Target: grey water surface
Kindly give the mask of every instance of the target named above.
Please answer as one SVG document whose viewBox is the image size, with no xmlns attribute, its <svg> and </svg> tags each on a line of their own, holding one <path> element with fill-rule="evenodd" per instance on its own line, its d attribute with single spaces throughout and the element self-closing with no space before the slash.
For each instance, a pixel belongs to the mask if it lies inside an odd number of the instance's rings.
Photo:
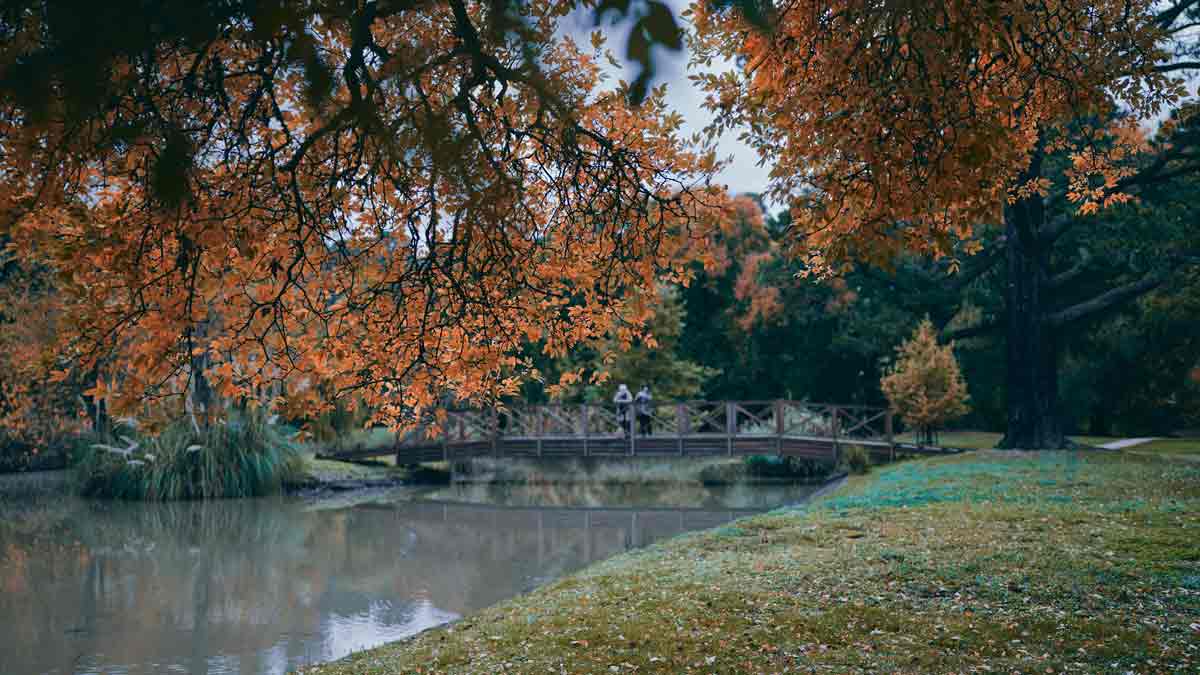
<svg viewBox="0 0 1200 675">
<path fill-rule="evenodd" d="M 466 485 L 427 491 L 401 489 L 328 499 L 272 498 L 165 504 L 107 502 L 65 496 L 59 476 L 0 476 L 0 674 L 278 674 L 311 662 L 331 660 L 444 623 L 526 591 L 594 562 L 690 530 L 716 526 L 748 513 L 806 499 L 811 486 L 739 486 L 728 488 L 553 486 L 529 487 Z"/>
</svg>

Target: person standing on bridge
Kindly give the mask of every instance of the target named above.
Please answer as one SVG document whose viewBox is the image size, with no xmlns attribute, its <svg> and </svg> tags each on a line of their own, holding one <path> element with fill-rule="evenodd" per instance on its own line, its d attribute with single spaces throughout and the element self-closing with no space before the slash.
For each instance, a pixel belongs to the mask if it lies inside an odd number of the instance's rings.
<svg viewBox="0 0 1200 675">
<path fill-rule="evenodd" d="M 643 385 L 636 396 L 635 401 L 636 410 L 640 435 L 647 436 L 651 435 L 651 407 L 652 397 L 648 385 Z"/>
<path fill-rule="evenodd" d="M 628 437 L 630 430 L 630 408 L 633 398 L 626 384 L 623 383 L 619 385 L 613 400 L 616 407 L 616 414 L 617 422 L 620 427 L 623 436 Z"/>
</svg>

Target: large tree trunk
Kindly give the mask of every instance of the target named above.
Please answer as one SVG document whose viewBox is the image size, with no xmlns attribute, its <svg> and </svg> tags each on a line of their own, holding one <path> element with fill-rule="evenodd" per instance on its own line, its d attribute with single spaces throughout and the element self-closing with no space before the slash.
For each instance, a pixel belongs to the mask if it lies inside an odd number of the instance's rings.
<svg viewBox="0 0 1200 675">
<path fill-rule="evenodd" d="M 1005 218 L 1007 245 L 1007 431 L 998 447 L 1028 449 L 1061 448 L 1066 446 L 1057 411 L 1057 347 L 1053 328 L 1044 318 L 1050 305 L 1049 264 L 1049 246 L 1040 238 L 1045 219 L 1043 200 L 1036 195 L 1005 207 Z M 1036 158 L 1029 172 L 1034 175 L 1041 169 Z"/>
</svg>

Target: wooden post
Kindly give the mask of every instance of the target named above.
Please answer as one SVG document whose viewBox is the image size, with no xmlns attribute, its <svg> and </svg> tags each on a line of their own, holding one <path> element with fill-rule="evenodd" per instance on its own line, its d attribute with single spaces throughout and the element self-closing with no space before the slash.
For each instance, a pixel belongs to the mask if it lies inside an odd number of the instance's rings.
<svg viewBox="0 0 1200 675">
<path fill-rule="evenodd" d="M 840 459 L 839 433 L 840 421 L 840 408 L 836 406 L 831 408 L 832 414 L 832 421 L 831 426 L 833 458 L 835 466 Z"/>
<path fill-rule="evenodd" d="M 896 447 L 894 439 L 893 416 L 893 410 L 889 407 L 885 416 L 885 433 L 887 441 L 889 445 L 890 455 L 890 461 L 894 462 L 896 458 Z"/>
<path fill-rule="evenodd" d="M 685 452 L 685 444 L 684 437 L 688 431 L 688 417 L 686 404 L 680 403 L 676 406 L 678 444 L 678 452 L 681 457 Z"/>
<path fill-rule="evenodd" d="M 544 411 L 542 406 L 535 407 L 534 421 L 534 425 L 537 441 L 536 440 L 537 456 L 541 459 L 543 452 L 543 442 L 542 438 L 544 429 L 544 425 L 543 421 Z"/>
<path fill-rule="evenodd" d="M 443 461 L 449 461 L 448 439 L 449 429 L 449 421 L 447 418 L 446 424 L 442 425 L 441 432 L 441 442 L 443 454 Z"/>
<path fill-rule="evenodd" d="M 499 417 L 499 413 L 497 408 L 493 407 L 491 410 L 491 451 L 493 455 L 497 455 L 498 449 L 500 432 Z"/>
<path fill-rule="evenodd" d="M 776 425 L 776 447 L 777 455 L 782 455 L 782 451 L 783 447 L 782 442 L 785 431 L 785 408 L 782 400 L 777 399 L 774 403 L 774 410 Z"/>
<path fill-rule="evenodd" d="M 733 440 L 736 429 L 736 403 L 731 401 L 725 401 L 726 413 L 726 427 L 727 449 L 727 454 L 732 456 L 733 444 Z"/>
<path fill-rule="evenodd" d="M 589 436 L 590 418 L 590 404 L 583 404 L 581 408 L 581 412 L 583 440 L 583 447 L 584 457 L 589 457 L 589 444 L 588 440 Z"/>
<path fill-rule="evenodd" d="M 628 428 L 629 446 L 629 456 L 636 456 L 636 436 L 634 422 L 636 415 L 632 402 L 628 409 L 626 424 Z"/>
</svg>

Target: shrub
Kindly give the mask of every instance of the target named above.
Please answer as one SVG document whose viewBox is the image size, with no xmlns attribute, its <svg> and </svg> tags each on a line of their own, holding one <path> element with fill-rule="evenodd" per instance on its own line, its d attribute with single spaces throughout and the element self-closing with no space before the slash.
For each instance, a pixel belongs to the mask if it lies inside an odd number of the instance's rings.
<svg viewBox="0 0 1200 675">
<path fill-rule="evenodd" d="M 864 474 L 869 471 L 871 464 L 871 459 L 868 451 L 864 446 L 858 445 L 847 445 L 841 447 L 841 455 L 839 464 L 843 470 L 856 474 Z"/>
<path fill-rule="evenodd" d="M 408 481 L 414 484 L 423 485 L 447 485 L 451 483 L 452 475 L 452 471 L 447 469 L 432 467 L 424 465 L 420 465 L 410 469 L 407 474 Z"/>
<path fill-rule="evenodd" d="M 746 475 L 746 468 L 744 463 L 721 462 L 706 465 L 699 471 L 699 479 L 702 484 L 707 486 L 726 485 L 736 483 L 744 479 Z"/>
<path fill-rule="evenodd" d="M 904 421 L 919 432 L 918 442 L 932 442 L 933 431 L 946 423 L 969 412 L 967 388 L 951 345 L 939 345 L 931 322 L 927 317 L 920 324 L 911 338 L 899 346 L 897 360 L 881 380 L 881 388 L 893 408 L 901 414 Z"/>
<path fill-rule="evenodd" d="M 787 456 L 763 455 L 747 456 L 743 461 L 747 474 L 754 477 L 800 480 L 815 478 L 828 474 L 828 467 L 818 462 Z"/>
<path fill-rule="evenodd" d="M 197 431 L 188 420 L 177 421 L 155 435 L 140 435 L 129 422 L 114 430 L 113 437 L 82 448 L 74 473 L 76 490 L 86 496 L 156 501 L 257 496 L 278 492 L 286 481 L 300 471 L 300 455 L 285 431 L 256 414 L 232 418 Z"/>
</svg>

